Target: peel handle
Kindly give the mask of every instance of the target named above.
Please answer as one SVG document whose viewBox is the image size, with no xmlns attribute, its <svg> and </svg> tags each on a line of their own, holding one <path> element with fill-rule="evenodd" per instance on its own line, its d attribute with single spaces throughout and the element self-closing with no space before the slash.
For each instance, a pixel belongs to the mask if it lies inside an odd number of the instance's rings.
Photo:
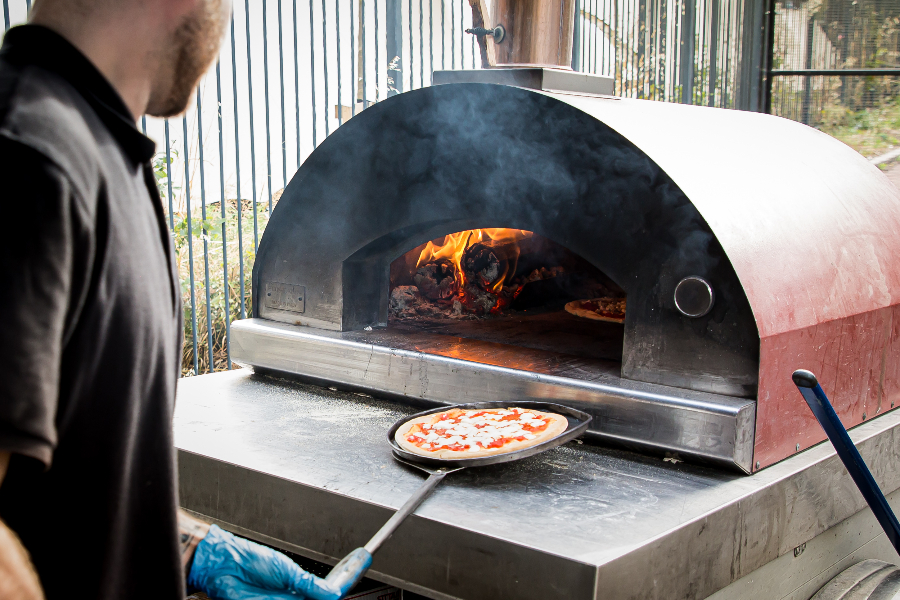
<svg viewBox="0 0 900 600">
<path fill-rule="evenodd" d="M 900 554 L 900 524 L 847 432 L 813 373 L 805 370 L 798 370 L 793 373 L 792 379 L 834 447 L 839 457 L 845 466 L 879 522 L 896 551 Z"/>
<path fill-rule="evenodd" d="M 429 476 L 413 495 L 404 504 L 376 533 L 364 547 L 355 549 L 338 563 L 329 573 L 325 579 L 332 587 L 341 590 L 341 598 L 362 578 L 372 563 L 372 556 L 400 525 L 424 500 L 449 471 L 445 470 L 431 471 Z"/>
</svg>

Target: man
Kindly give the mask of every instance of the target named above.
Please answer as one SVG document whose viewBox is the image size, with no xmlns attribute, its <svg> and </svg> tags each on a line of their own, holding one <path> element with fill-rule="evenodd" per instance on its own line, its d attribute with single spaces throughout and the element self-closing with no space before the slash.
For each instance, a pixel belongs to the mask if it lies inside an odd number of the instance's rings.
<svg viewBox="0 0 900 600">
<path fill-rule="evenodd" d="M 230 12 L 230 0 L 37 0 L 29 24 L 8 31 L 0 51 L 0 199 L 5 225 L 0 244 L 0 443 L 0 599 L 71 598 L 183 600 L 186 568 L 192 585 L 217 598 L 295 597 L 338 598 L 342 592 L 301 570 L 285 556 L 179 514 L 171 424 L 180 358 L 181 304 L 170 239 L 149 163 L 155 146 L 135 128 L 136 115 L 172 116 L 184 111 L 201 75 L 215 58 Z"/>
</svg>

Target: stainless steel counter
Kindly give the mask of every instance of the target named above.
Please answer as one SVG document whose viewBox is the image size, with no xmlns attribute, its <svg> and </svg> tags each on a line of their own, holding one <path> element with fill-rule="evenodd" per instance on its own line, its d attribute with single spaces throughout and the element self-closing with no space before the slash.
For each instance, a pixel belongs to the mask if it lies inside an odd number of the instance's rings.
<svg viewBox="0 0 900 600">
<path fill-rule="evenodd" d="M 575 442 L 518 463 L 479 468 L 450 475 L 375 557 L 370 576 L 436 598 L 498 599 L 601 598 L 703 598 L 785 554 L 862 509 L 865 503 L 829 446 L 819 445 L 750 477 Z M 174 427 L 179 456 L 181 505 L 237 532 L 316 559 L 333 562 L 366 541 L 418 486 L 422 477 L 392 460 L 384 434 L 396 419 L 417 409 L 361 395 L 261 377 L 244 370 L 185 379 L 180 382 Z M 886 494 L 900 488 L 898 414 L 892 411 L 850 432 Z"/>
</svg>

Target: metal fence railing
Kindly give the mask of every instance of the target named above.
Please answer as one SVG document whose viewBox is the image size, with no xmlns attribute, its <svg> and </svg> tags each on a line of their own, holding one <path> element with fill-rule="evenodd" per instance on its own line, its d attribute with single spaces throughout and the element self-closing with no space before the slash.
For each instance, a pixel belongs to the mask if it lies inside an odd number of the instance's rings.
<svg viewBox="0 0 900 600">
<path fill-rule="evenodd" d="M 480 68 L 480 58 L 475 39 L 464 31 L 473 26 L 467 0 L 247 0 L 234 2 L 234 13 L 217 63 L 204 78 L 185 116 L 166 120 L 142 118 L 140 127 L 158 143 L 154 168 L 175 244 L 185 310 L 184 375 L 230 368 L 230 321 L 251 315 L 250 277 L 256 250 L 272 209 L 293 173 L 321 141 L 360 111 L 396 93 L 429 85 L 433 68 Z M 31 3 L 27 0 L 3 0 L 4 28 L 24 22 Z"/>
<path fill-rule="evenodd" d="M 742 86 L 746 95 L 757 74 L 747 60 L 747 34 L 753 32 L 744 24 L 752 19 L 753 0 L 580 0 L 575 11 L 581 22 L 577 22 L 573 66 L 578 70 L 615 77 L 615 95 L 729 108 L 750 108 L 740 94 Z"/>
<path fill-rule="evenodd" d="M 392 95 L 429 85 L 433 69 L 480 69 L 481 58 L 475 38 L 464 32 L 473 25 L 468 0 L 237 0 L 217 64 L 205 76 L 185 116 L 166 120 L 143 118 L 140 127 L 158 143 L 154 167 L 175 244 L 185 310 L 184 375 L 230 369 L 230 322 L 251 314 L 250 279 L 256 250 L 272 209 L 296 169 L 325 138 L 360 111 Z M 762 3 L 752 0 L 577 0 L 573 65 L 577 70 L 613 76 L 617 95 L 752 110 L 760 87 Z M 2 0 L 5 27 L 25 21 L 30 0 Z"/>
</svg>

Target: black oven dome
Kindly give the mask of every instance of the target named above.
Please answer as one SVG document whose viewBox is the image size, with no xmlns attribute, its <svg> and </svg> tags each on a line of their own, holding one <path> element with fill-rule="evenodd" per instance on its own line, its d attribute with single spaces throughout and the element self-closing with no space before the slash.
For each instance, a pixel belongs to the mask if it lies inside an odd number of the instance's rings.
<svg viewBox="0 0 900 600">
<path fill-rule="evenodd" d="M 726 254 L 698 210 L 665 172 L 639 148 L 598 119 L 553 96 L 517 88 L 487 84 L 457 84 L 430 87 L 396 96 L 360 113 L 330 136 L 309 156 L 285 190 L 261 240 L 253 274 L 254 317 L 341 331 L 387 324 L 388 264 L 400 254 L 441 235 L 474 228 L 503 227 L 532 231 L 557 242 L 595 265 L 628 293 L 621 375 L 631 379 L 740 396 L 755 396 L 758 374 L 759 336 L 747 298 Z M 708 282 L 716 299 L 708 313 L 694 318 L 679 311 L 674 299 L 677 285 L 688 276 Z"/>
</svg>

